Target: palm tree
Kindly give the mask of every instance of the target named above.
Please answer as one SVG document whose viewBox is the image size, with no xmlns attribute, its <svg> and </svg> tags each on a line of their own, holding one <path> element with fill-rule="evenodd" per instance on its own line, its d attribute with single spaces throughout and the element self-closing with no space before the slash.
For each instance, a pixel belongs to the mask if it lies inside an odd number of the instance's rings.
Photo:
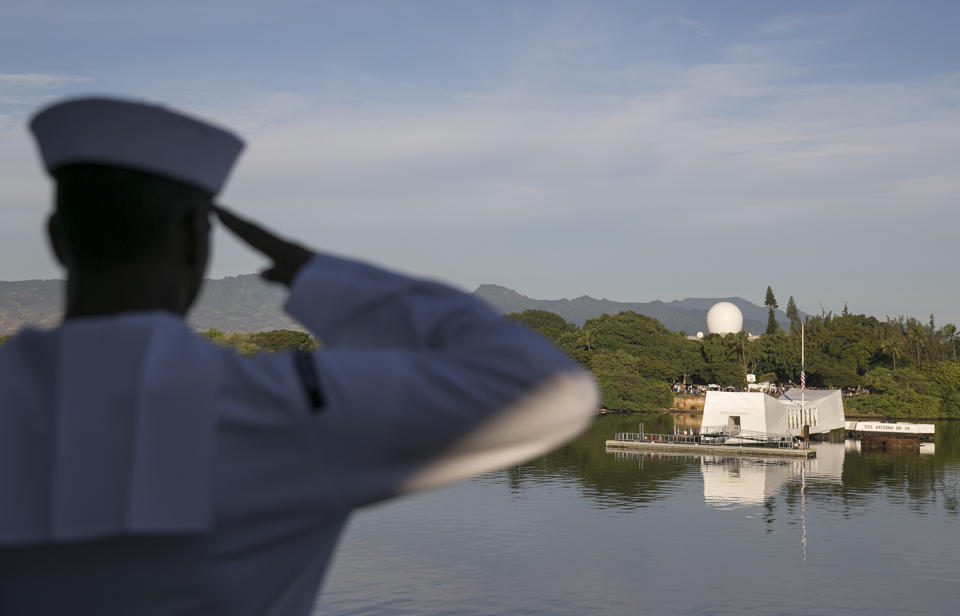
<svg viewBox="0 0 960 616">
<path fill-rule="evenodd" d="M 887 357 L 891 358 L 893 365 L 893 370 L 896 370 L 896 362 L 897 358 L 902 356 L 902 343 L 899 338 L 891 337 L 886 337 L 881 343 L 881 350 Z"/>
<path fill-rule="evenodd" d="M 956 344 L 958 339 L 960 339 L 960 332 L 954 324 L 947 323 L 941 330 L 941 334 L 944 340 L 951 343 L 952 347 L 954 362 L 957 363 L 957 355 Z"/>
<path fill-rule="evenodd" d="M 921 341 L 925 339 L 926 335 L 923 326 L 916 319 L 910 318 L 907 324 L 907 336 L 914 344 L 917 356 L 917 362 L 918 368 L 921 364 L 920 345 Z"/>
</svg>

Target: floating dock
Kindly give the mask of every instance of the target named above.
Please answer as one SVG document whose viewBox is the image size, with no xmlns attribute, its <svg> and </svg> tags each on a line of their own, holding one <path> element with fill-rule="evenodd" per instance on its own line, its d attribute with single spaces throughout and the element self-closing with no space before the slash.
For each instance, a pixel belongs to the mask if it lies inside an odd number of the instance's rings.
<svg viewBox="0 0 960 616">
<path fill-rule="evenodd" d="M 740 456 L 775 456 L 806 459 L 816 457 L 816 449 L 803 449 L 730 445 L 716 445 L 712 444 L 660 442 L 643 440 L 614 440 L 606 440 L 606 446 L 607 450 L 674 452 L 680 452 L 710 454 L 722 454 Z"/>
<path fill-rule="evenodd" d="M 920 453 L 925 441 L 932 441 L 935 436 L 935 424 L 924 424 L 904 422 L 895 423 L 860 421 L 858 422 L 846 422 L 845 427 L 849 436 L 861 438 L 861 451 L 900 453 Z"/>
<path fill-rule="evenodd" d="M 926 424 L 903 422 L 890 423 L 886 422 L 860 421 L 846 421 L 845 428 L 848 433 L 861 434 L 865 435 L 870 434 L 879 434 L 902 435 L 919 436 L 923 438 L 933 438 L 935 434 L 935 424 Z"/>
</svg>

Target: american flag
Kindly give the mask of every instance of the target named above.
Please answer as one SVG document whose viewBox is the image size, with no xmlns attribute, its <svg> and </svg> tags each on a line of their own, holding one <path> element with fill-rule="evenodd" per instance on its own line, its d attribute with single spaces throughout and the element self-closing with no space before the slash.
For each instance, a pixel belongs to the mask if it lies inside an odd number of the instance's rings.
<svg viewBox="0 0 960 616">
<path fill-rule="evenodd" d="M 803 365 L 802 364 L 801 369 L 800 379 L 801 391 L 805 390 L 805 370 Z"/>
</svg>

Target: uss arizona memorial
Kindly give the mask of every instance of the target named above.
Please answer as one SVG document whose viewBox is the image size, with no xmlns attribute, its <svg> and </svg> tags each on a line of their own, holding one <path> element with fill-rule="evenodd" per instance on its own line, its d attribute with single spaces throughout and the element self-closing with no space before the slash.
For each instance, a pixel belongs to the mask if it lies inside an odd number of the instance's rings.
<svg viewBox="0 0 960 616">
<path fill-rule="evenodd" d="M 704 406 L 701 431 L 708 427 L 724 428 L 770 434 L 788 434 L 802 437 L 804 425 L 808 425 L 810 434 L 828 433 L 832 430 L 845 427 L 845 420 L 842 398 L 840 390 L 806 390 L 804 402 L 801 406 L 801 390 L 794 388 L 784 393 L 779 399 L 761 392 L 733 392 L 707 391 Z"/>
<path fill-rule="evenodd" d="M 803 435 L 804 426 L 809 426 L 809 434 L 822 434 L 845 426 L 842 396 L 840 390 L 821 390 L 803 391 L 793 387 L 778 398 L 759 392 L 733 392 L 707 391 L 701 426 L 701 433 L 713 431 L 761 433 L 771 435 L 790 435 L 798 437 Z M 734 304 L 727 302 L 718 302 L 707 313 L 707 324 L 710 332 L 723 335 L 740 331 L 743 321 L 741 312 Z M 699 332 L 697 338 L 703 338 Z"/>
<path fill-rule="evenodd" d="M 931 424 L 894 424 L 845 421 L 841 390 L 803 390 L 792 387 L 778 398 L 757 391 L 739 392 L 707 391 L 699 434 L 714 434 L 733 435 L 750 433 L 768 438 L 785 436 L 804 437 L 806 433 L 810 435 L 825 434 L 837 429 L 863 433 L 932 435 L 936 429 Z M 709 332 L 723 335 L 738 332 L 742 326 L 742 315 L 736 306 L 727 302 L 719 302 L 710 309 L 707 316 Z M 803 332 L 801 324 L 801 371 L 803 362 Z M 702 340 L 703 334 L 698 333 L 697 338 Z"/>
</svg>

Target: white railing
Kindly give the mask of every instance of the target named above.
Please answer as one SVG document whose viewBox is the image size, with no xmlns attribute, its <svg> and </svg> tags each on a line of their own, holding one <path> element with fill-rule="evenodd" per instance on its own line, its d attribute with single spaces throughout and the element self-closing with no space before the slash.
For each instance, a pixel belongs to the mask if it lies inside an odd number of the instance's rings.
<svg viewBox="0 0 960 616">
<path fill-rule="evenodd" d="M 789 434 L 767 433 L 755 431 L 742 430 L 739 426 L 708 426 L 701 429 L 700 434 L 660 434 L 641 432 L 626 432 L 616 433 L 614 440 L 623 441 L 659 443 L 728 445 L 783 448 L 792 448 L 794 444 L 794 437 Z"/>
</svg>

